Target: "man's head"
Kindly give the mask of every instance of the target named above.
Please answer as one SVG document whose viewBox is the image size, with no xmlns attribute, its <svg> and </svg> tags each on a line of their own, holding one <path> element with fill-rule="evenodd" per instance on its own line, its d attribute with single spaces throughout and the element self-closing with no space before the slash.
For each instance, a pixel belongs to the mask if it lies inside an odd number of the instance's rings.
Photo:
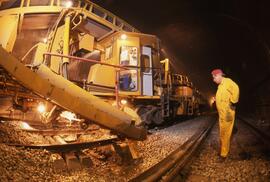
<svg viewBox="0 0 270 182">
<path fill-rule="evenodd" d="M 216 69 L 211 72 L 213 79 L 213 80 L 216 84 L 220 84 L 222 82 L 224 74 L 222 70 L 220 69 Z"/>
</svg>

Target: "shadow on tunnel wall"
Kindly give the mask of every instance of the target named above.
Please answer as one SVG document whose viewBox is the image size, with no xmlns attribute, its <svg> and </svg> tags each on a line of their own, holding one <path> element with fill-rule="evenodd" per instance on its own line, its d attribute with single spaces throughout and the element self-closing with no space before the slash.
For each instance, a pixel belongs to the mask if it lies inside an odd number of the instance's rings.
<svg viewBox="0 0 270 182">
<path fill-rule="evenodd" d="M 269 96 L 270 90 L 270 72 L 267 76 L 252 88 L 249 95 L 244 96 L 244 99 L 240 106 L 241 110 L 239 111 L 242 113 L 248 113 L 252 116 L 263 122 L 268 123 L 270 124 L 270 94 Z"/>
</svg>

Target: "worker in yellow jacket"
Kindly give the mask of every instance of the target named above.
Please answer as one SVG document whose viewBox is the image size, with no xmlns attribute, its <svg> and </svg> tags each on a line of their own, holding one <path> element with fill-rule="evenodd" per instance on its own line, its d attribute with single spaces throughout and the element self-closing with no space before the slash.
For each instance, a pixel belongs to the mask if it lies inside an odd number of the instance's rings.
<svg viewBox="0 0 270 182">
<path fill-rule="evenodd" d="M 216 100 L 216 104 L 219 116 L 219 124 L 220 138 L 221 148 L 220 155 L 222 159 L 226 158 L 229 152 L 230 144 L 230 140 L 234 124 L 235 116 L 235 104 L 238 102 L 239 98 L 239 88 L 237 84 L 229 78 L 224 77 L 223 71 L 220 69 L 216 69 L 212 71 L 213 80 L 217 85 L 218 83 L 218 91 L 217 89 L 215 100 Z"/>
</svg>

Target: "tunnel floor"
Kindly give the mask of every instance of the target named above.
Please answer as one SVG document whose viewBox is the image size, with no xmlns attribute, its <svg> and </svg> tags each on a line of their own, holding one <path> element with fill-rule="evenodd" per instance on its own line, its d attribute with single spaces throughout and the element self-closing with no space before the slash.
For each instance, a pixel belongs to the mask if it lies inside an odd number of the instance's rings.
<svg viewBox="0 0 270 182">
<path fill-rule="evenodd" d="M 93 164 L 88 168 L 80 168 L 68 171 L 64 170 L 59 171 L 55 170 L 52 160 L 54 153 L 46 150 L 27 149 L 9 146 L 5 144 L 6 139 L 19 138 L 25 142 L 29 141 L 31 137 L 22 132 L 15 132 L 4 127 L 2 122 L 0 129 L 1 142 L 0 145 L 0 181 L 25 181 L 23 180 L 35 181 L 128 181 L 160 161 L 184 143 L 197 131 L 202 127 L 209 118 L 208 116 L 204 116 L 189 120 L 180 122 L 170 127 L 159 129 L 156 128 L 149 131 L 148 138 L 144 141 L 137 142 L 137 150 L 140 156 L 139 158 L 131 162 L 124 161 L 118 154 L 111 150 L 109 146 L 86 149 L 84 151 L 91 159 Z M 260 139 L 253 134 L 247 126 L 236 120 L 238 131 L 233 135 L 229 157 L 223 163 L 218 160 L 219 143 L 218 126 L 216 123 L 210 134 L 199 150 L 198 153 L 182 171 L 178 181 L 259 181 L 270 181 L 270 157 Z M 5 129 L 5 135 L 2 134 Z M 37 140 L 40 138 L 31 138 Z"/>
<path fill-rule="evenodd" d="M 261 181 L 263 182 L 270 181 L 270 154 L 267 150 L 259 137 L 255 136 L 253 132 L 245 125 L 238 120 L 236 120 L 236 125 L 237 131 L 232 136 L 231 147 L 230 152 L 228 158 L 224 162 L 219 160 L 218 156 L 219 154 L 219 140 L 218 125 L 216 124 L 207 140 L 203 145 L 198 156 L 193 160 L 191 165 L 185 169 L 182 175 L 185 176 L 185 181 L 191 182 L 200 181 Z"/>
</svg>

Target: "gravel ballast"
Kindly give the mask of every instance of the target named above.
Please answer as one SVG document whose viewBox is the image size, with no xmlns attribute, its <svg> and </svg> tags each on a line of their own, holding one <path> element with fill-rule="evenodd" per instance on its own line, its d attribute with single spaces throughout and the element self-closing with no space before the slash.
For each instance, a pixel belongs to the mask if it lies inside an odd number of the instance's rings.
<svg viewBox="0 0 270 182">
<path fill-rule="evenodd" d="M 131 164 L 121 160 L 121 159 L 115 152 L 107 154 L 100 154 L 99 148 L 96 148 L 83 151 L 90 156 L 93 162 L 92 167 L 83 169 L 76 171 L 63 171 L 59 172 L 54 171 L 52 159 L 53 153 L 45 150 L 33 150 L 8 146 L 4 143 L 7 141 L 21 142 L 22 143 L 28 142 L 25 132 L 14 131 L 13 127 L 0 127 L 1 140 L 0 151 L 0 167 L 1 181 L 72 181 L 127 181 L 136 176 L 161 160 L 191 137 L 209 118 L 203 117 L 179 123 L 170 127 L 158 130 L 153 129 L 147 139 L 144 141 L 137 142 L 137 147 L 140 157 L 140 158 Z M 104 157 L 96 157 L 100 155 Z M 11 140 L 6 138 L 11 138 Z"/>
<path fill-rule="evenodd" d="M 219 138 L 218 125 L 216 124 L 210 135 L 205 143 L 202 147 L 201 153 L 198 156 L 192 163 L 191 166 L 184 171 L 187 177 L 187 181 L 191 182 L 196 181 L 229 181 L 227 182 L 236 181 L 252 181 L 265 182 L 270 181 L 270 161 L 269 154 L 260 139 L 255 136 L 247 126 L 236 120 L 238 132 L 232 136 L 231 148 L 229 156 L 224 162 L 218 161 L 219 149 Z"/>
</svg>

